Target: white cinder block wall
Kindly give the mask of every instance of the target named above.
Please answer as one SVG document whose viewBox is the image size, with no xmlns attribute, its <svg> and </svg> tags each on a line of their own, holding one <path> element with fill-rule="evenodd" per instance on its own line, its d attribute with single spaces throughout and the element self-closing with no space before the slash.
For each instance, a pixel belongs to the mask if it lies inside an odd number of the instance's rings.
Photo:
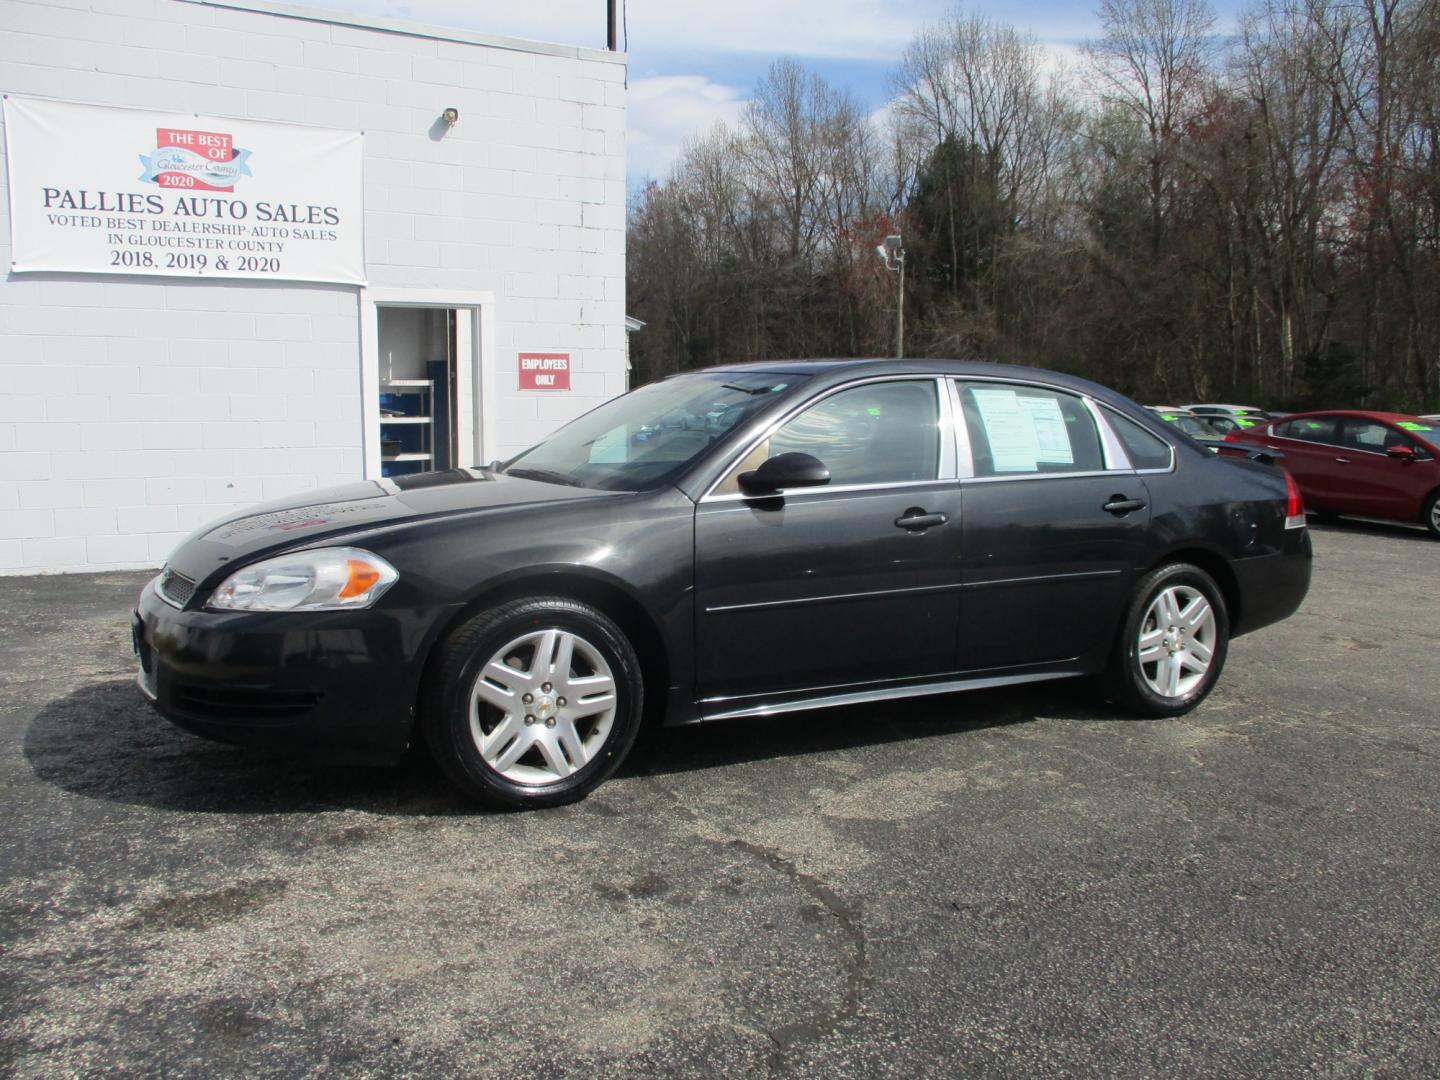
<svg viewBox="0 0 1440 1080">
<path fill-rule="evenodd" d="M 327 19 L 279 4 L 142 0 L 0 0 L 0 91 L 84 103 L 314 125 L 364 132 L 366 262 L 370 287 L 494 293 L 490 327 L 494 430 L 484 431 L 486 453 L 504 457 L 625 388 L 624 291 L 624 58 L 600 51 L 518 42 L 378 20 Z M 239 505 L 363 476 L 360 322 L 365 306 L 356 287 L 61 274 L 10 274 L 0 281 L 0 574 L 157 566 L 185 533 Z M 515 369 L 518 350 L 571 353 L 572 391 L 520 393 Z M 7 193 L 0 189 L 0 266 L 10 263 Z M 440 139 L 431 134 L 446 107 L 458 108 L 461 121 Z"/>
</svg>

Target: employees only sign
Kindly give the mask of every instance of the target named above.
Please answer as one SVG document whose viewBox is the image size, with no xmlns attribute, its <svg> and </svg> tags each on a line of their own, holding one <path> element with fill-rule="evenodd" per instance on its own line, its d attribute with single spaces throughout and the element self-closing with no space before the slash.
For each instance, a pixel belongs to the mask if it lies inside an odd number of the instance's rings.
<svg viewBox="0 0 1440 1080">
<path fill-rule="evenodd" d="M 5 96 L 4 113 L 13 270 L 308 281 L 359 284 L 365 283 L 363 242 L 362 135 L 355 133 L 291 125 L 150 112 Z"/>
<path fill-rule="evenodd" d="M 519 390 L 570 390 L 570 355 L 566 353 L 519 352 Z"/>
</svg>

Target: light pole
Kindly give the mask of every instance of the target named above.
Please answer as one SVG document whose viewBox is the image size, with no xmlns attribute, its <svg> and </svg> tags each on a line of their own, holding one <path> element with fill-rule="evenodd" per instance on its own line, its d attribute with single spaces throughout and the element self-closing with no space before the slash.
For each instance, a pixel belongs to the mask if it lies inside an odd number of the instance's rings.
<svg viewBox="0 0 1440 1080">
<path fill-rule="evenodd" d="M 885 237 L 883 243 L 874 249 L 884 262 L 887 268 L 897 273 L 896 346 L 896 358 L 903 358 L 904 324 L 904 271 L 905 255 L 901 235 L 893 234 Z"/>
</svg>

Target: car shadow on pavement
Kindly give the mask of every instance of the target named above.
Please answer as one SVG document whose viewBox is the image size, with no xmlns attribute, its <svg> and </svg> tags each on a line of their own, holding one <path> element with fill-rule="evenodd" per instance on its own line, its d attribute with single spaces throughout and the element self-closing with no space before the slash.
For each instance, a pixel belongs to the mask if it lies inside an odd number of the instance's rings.
<svg viewBox="0 0 1440 1080">
<path fill-rule="evenodd" d="M 92 684 L 46 704 L 29 724 L 23 754 L 37 777 L 72 794 L 119 803 L 187 813 L 284 814 L 349 809 L 390 816 L 447 816 L 489 813 L 455 791 L 422 749 L 411 753 L 396 767 L 351 767 L 330 765 L 277 752 L 230 746 L 192 736 L 171 725 L 141 699 L 131 679 Z M 762 760 L 949 735 L 1030 721 L 1039 716 L 1100 720 L 1116 716 L 1072 681 L 801 712 L 757 720 L 731 721 L 658 731 L 643 737 L 618 776 L 674 774 Z"/>
<path fill-rule="evenodd" d="M 31 722 L 23 744 L 26 758 L 37 777 L 74 794 L 121 803 L 183 812 L 277 814 L 353 809 L 388 815 L 452 815 L 476 813 L 478 808 L 456 792 L 424 753 L 412 753 L 397 767 L 353 767 L 329 765 L 266 750 L 229 746 L 190 735 L 169 723 L 142 699 L 131 678 L 89 685 L 45 705 Z"/>
</svg>

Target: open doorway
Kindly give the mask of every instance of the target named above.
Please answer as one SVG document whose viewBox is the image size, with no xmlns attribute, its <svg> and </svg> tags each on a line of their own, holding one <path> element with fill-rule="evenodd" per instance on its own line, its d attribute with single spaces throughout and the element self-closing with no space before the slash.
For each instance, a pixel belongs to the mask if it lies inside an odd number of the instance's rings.
<svg viewBox="0 0 1440 1080">
<path fill-rule="evenodd" d="M 377 309 L 377 331 L 379 350 L 379 412 L 381 475 L 387 477 L 451 468 L 457 464 L 456 311 L 452 308 L 383 306 Z"/>
<path fill-rule="evenodd" d="M 486 460 L 495 436 L 493 373 L 489 365 L 492 294 L 402 289 L 366 289 L 361 296 L 362 379 L 365 420 L 365 477 L 393 477 L 428 471 L 477 466 Z"/>
</svg>

